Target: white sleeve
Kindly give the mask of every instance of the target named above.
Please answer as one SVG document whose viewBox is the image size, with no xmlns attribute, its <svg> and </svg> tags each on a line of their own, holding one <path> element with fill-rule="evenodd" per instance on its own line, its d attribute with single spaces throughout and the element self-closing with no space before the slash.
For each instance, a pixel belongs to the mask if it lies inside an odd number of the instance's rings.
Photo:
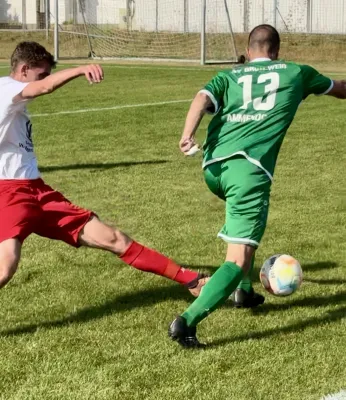
<svg viewBox="0 0 346 400">
<path fill-rule="evenodd" d="M 30 83 L 28 82 L 23 82 L 17 81 L 9 77 L 7 83 L 2 85 L 1 90 L 0 105 L 2 108 L 6 108 L 9 113 L 16 110 L 23 109 L 29 101 L 26 99 L 22 101 L 14 103 L 13 100 L 16 96 L 22 92 L 25 87 Z"/>
</svg>

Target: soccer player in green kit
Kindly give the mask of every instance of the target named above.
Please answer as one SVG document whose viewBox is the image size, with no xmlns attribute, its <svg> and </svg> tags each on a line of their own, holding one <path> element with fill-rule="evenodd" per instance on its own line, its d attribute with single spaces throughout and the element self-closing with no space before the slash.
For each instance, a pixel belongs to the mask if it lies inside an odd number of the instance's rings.
<svg viewBox="0 0 346 400">
<path fill-rule="evenodd" d="M 253 291 L 250 278 L 255 252 L 265 231 L 269 205 L 270 190 L 277 157 L 285 135 L 302 100 L 311 94 L 320 95 L 326 94 L 339 98 L 346 99 L 346 81 L 333 81 L 317 72 L 313 67 L 278 60 L 280 44 L 280 38 L 276 29 L 269 25 L 259 25 L 249 35 L 247 54 L 250 63 L 236 67 L 232 70 L 219 73 L 198 93 L 190 106 L 180 144 L 181 151 L 186 154 L 195 144 L 194 135 L 205 113 L 210 112 L 216 114 L 209 125 L 206 140 L 203 147 L 204 153 L 203 169 L 206 182 L 210 190 L 226 202 L 226 217 L 225 224 L 218 236 L 228 243 L 228 247 L 225 261 L 205 285 L 199 297 L 179 316 L 169 326 L 169 336 L 184 347 L 202 347 L 196 336 L 196 326 L 200 322 L 224 302 L 234 292 L 233 299 L 237 305 L 237 290 L 240 295 L 239 305 L 248 301 L 260 304 L 261 300 Z"/>
</svg>

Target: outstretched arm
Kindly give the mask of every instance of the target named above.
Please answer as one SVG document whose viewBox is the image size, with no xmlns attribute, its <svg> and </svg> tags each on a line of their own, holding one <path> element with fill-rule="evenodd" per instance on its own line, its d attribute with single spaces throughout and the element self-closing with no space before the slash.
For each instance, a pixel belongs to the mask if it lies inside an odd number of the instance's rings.
<svg viewBox="0 0 346 400">
<path fill-rule="evenodd" d="M 327 95 L 340 99 L 346 99 L 346 80 L 334 80 L 333 83 L 333 87 L 327 94 Z"/>
<path fill-rule="evenodd" d="M 87 80 L 91 83 L 99 83 L 103 78 L 103 71 L 100 65 L 93 65 L 91 64 L 67 69 L 52 74 L 41 80 L 32 82 L 27 85 L 21 92 L 13 98 L 13 102 L 16 103 L 25 100 L 32 99 L 39 96 L 51 93 L 57 89 L 63 86 L 70 81 L 80 76 L 85 76 Z"/>
<path fill-rule="evenodd" d="M 188 152 L 195 144 L 194 137 L 197 130 L 202 119 L 205 114 L 213 105 L 212 101 L 208 95 L 200 91 L 195 97 L 191 104 L 190 108 L 188 112 L 182 137 L 179 144 L 180 150 L 184 153 Z"/>
</svg>

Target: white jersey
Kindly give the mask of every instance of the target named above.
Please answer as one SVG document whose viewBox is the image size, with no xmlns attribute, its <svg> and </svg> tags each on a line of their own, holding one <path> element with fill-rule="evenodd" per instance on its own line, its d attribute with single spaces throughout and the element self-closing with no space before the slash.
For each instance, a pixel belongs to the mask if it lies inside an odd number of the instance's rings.
<svg viewBox="0 0 346 400">
<path fill-rule="evenodd" d="M 20 93 L 29 84 L 14 80 L 10 77 L 2 77 L 0 80 L 0 179 L 36 179 L 40 177 L 36 158 L 33 147 L 32 136 L 32 127 L 26 107 L 28 100 L 16 103 L 13 103 L 13 98 Z"/>
</svg>

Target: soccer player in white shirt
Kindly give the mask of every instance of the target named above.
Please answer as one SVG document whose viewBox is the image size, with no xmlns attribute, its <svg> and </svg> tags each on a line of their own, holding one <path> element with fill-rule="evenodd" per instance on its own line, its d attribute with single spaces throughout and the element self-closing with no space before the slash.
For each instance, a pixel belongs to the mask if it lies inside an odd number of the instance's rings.
<svg viewBox="0 0 346 400">
<path fill-rule="evenodd" d="M 0 251 L 0 289 L 12 278 L 17 269 L 24 240 L 32 233 L 52 239 L 63 241 L 75 247 L 86 246 L 109 251 L 121 258 L 124 262 L 140 270 L 164 276 L 186 286 L 194 296 L 198 295 L 206 280 L 204 276 L 194 271 L 182 268 L 167 257 L 138 243 L 122 232 L 105 224 L 92 212 L 72 204 L 60 193 L 55 191 L 41 179 L 32 142 L 32 127 L 26 107 L 28 102 L 39 96 L 50 94 L 77 77 L 84 76 L 91 83 L 100 83 L 104 76 L 101 66 L 92 64 L 61 70 L 51 75 L 51 70 L 56 66 L 53 56 L 42 46 L 35 42 L 23 42 L 18 44 L 11 57 L 11 75 L 0 79 Z"/>
</svg>

